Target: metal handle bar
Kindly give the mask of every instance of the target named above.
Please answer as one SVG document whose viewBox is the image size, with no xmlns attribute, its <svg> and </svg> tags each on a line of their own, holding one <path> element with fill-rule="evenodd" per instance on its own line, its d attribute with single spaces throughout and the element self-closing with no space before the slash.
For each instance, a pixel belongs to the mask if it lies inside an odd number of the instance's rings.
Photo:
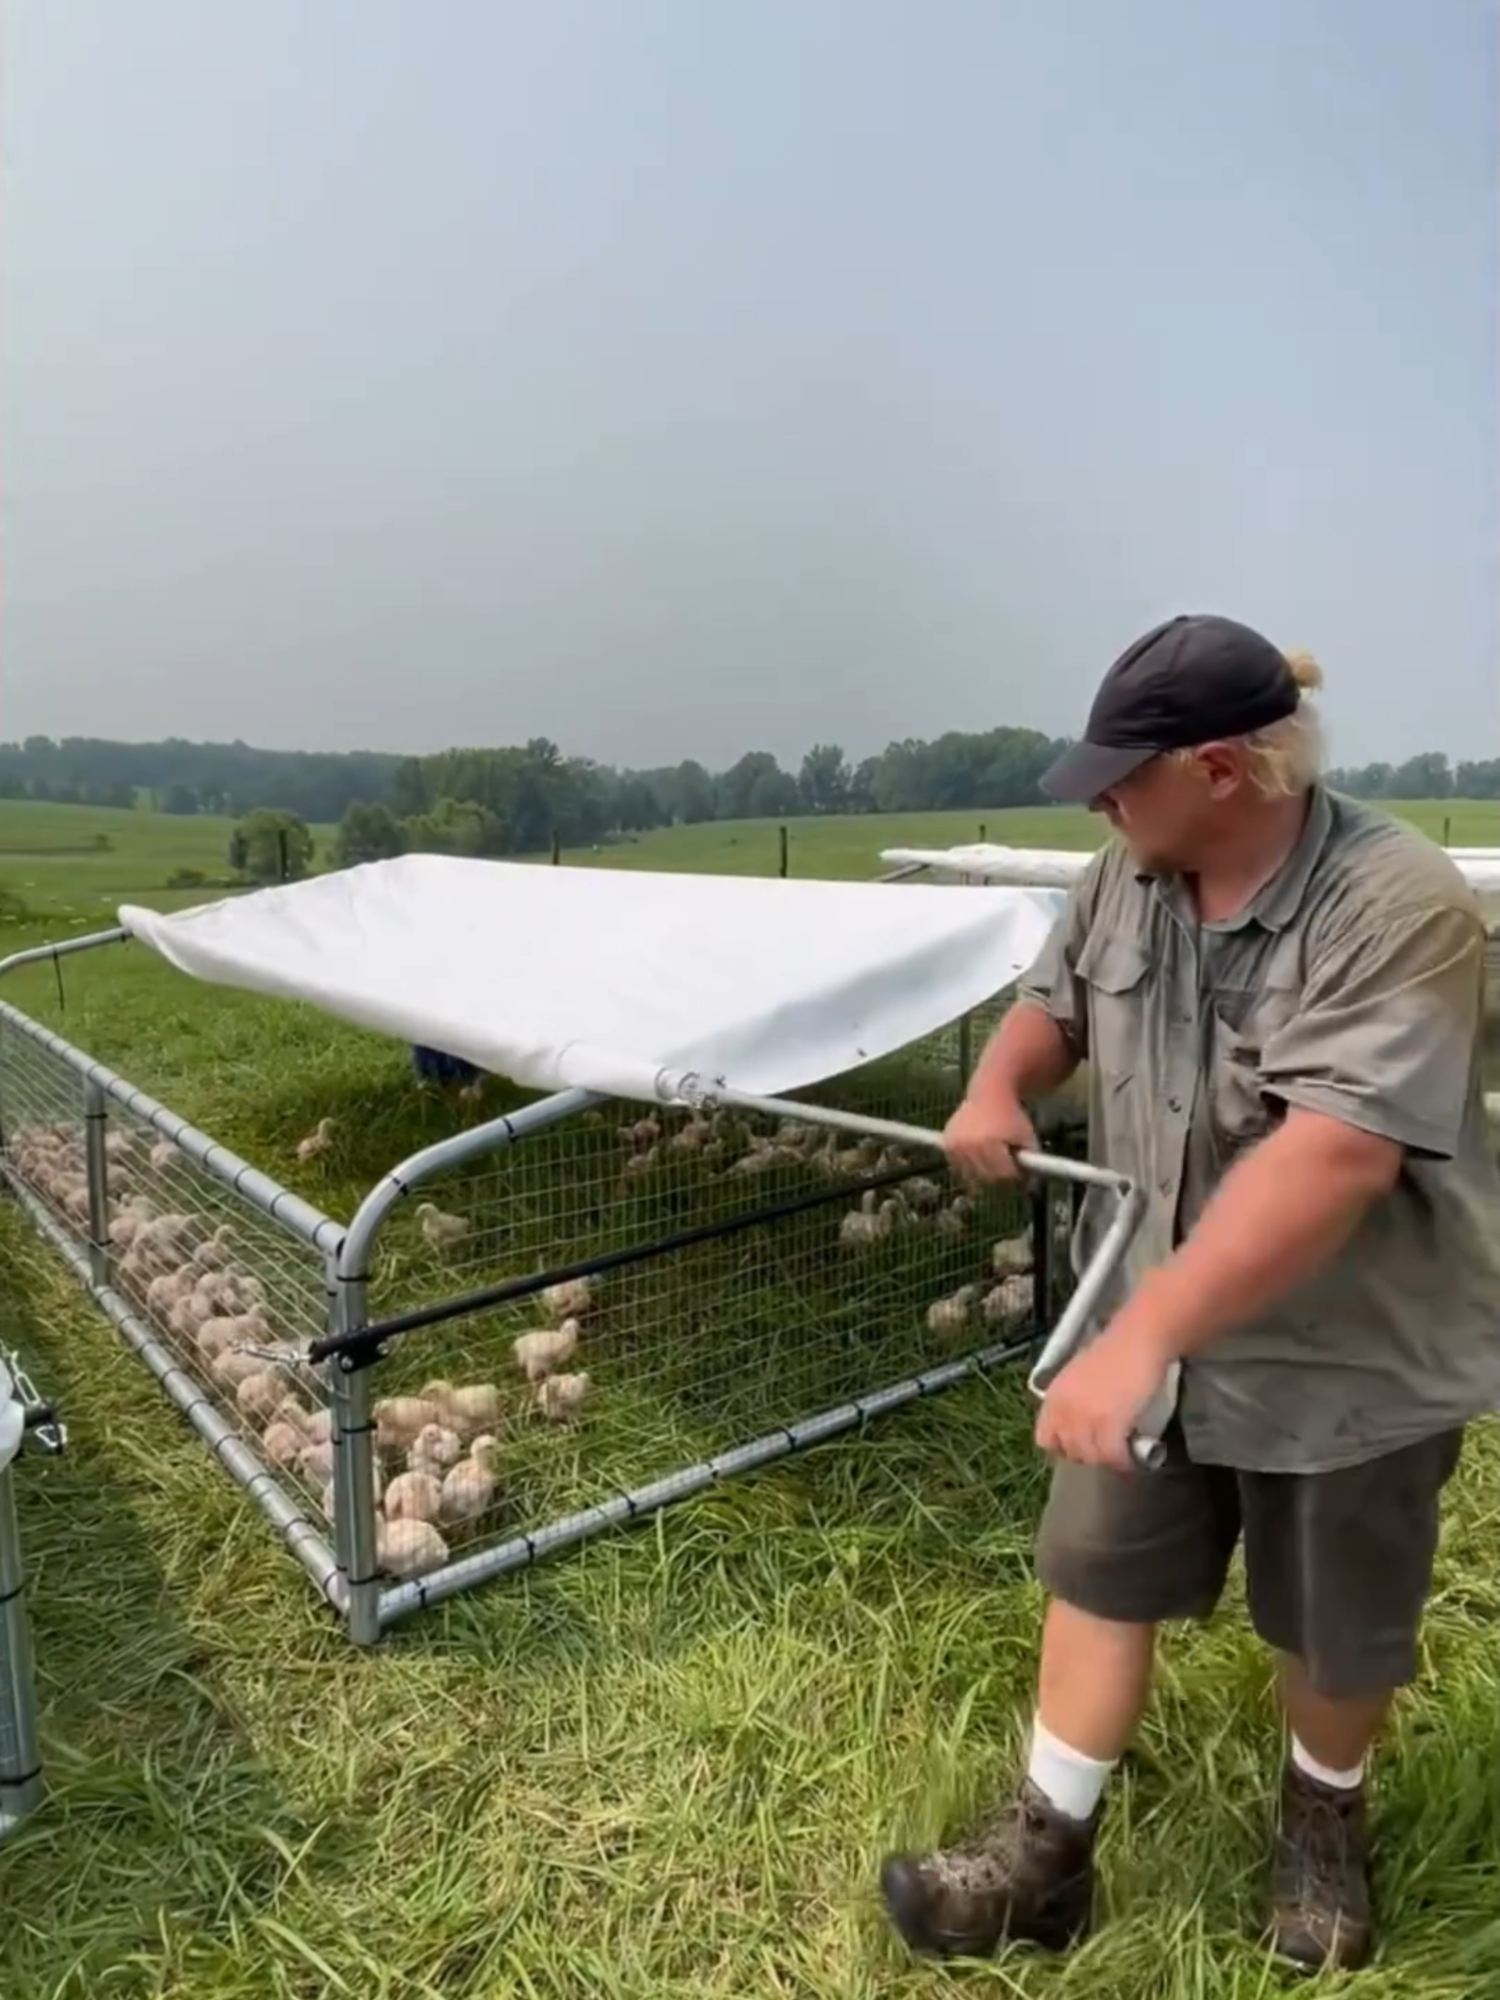
<svg viewBox="0 0 1500 2000">
<path fill-rule="evenodd" d="M 1127 1177 L 1096 1165 L 1029 1149 L 1015 1149 L 1014 1157 L 1019 1170 L 1030 1176 L 1108 1189 L 1117 1196 L 1117 1205 L 1104 1238 L 1086 1266 L 1028 1377 L 1028 1386 L 1039 1401 L 1078 1348 L 1087 1327 L 1119 1269 L 1146 1211 L 1146 1197 Z M 657 1093 L 662 1102 L 678 1102 L 699 1109 L 720 1107 L 788 1119 L 849 1134 L 942 1152 L 942 1134 L 920 1127 L 785 1099 L 740 1092 L 692 1074 L 674 1075 L 664 1071 L 657 1078 Z M 1131 1456 L 1141 1469 L 1155 1471 L 1165 1462 L 1166 1449 L 1162 1438 L 1135 1433 L 1130 1438 Z"/>
</svg>

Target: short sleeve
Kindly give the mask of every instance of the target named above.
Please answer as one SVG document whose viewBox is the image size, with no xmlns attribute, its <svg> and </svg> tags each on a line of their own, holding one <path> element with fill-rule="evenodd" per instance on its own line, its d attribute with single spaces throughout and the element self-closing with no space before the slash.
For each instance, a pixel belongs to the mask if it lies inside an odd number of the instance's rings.
<svg viewBox="0 0 1500 2000">
<path fill-rule="evenodd" d="M 1447 1159 L 1456 1154 L 1465 1122 L 1482 1011 L 1485 936 L 1477 913 L 1454 903 L 1376 912 L 1347 927 L 1314 951 L 1298 1011 L 1265 1040 L 1258 1076 L 1263 1094 L 1292 1107 L 1316 1111 L 1420 1154 Z"/>
<path fill-rule="evenodd" d="M 1102 869 L 1098 857 L 1071 888 L 1063 911 L 1055 922 L 1035 963 L 1017 985 L 1016 1000 L 1043 1007 L 1062 1031 L 1079 1062 L 1088 1059 L 1088 1020 L 1087 989 L 1077 972 L 1079 958 L 1091 926 Z"/>
</svg>

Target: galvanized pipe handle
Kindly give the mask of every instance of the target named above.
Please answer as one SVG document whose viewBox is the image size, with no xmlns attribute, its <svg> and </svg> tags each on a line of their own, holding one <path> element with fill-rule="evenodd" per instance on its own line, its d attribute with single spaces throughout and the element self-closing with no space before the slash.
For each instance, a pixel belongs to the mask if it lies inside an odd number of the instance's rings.
<svg viewBox="0 0 1500 2000">
<path fill-rule="evenodd" d="M 1093 1164 L 1030 1149 L 1014 1149 L 1015 1164 L 1025 1175 L 1109 1189 L 1119 1202 L 1102 1241 L 1082 1273 L 1065 1308 L 1030 1373 L 1027 1384 L 1039 1400 L 1077 1350 L 1091 1320 L 1116 1275 L 1145 1214 L 1145 1196 L 1124 1176 Z M 658 1099 L 703 1108 L 722 1106 L 910 1146 L 943 1151 L 943 1134 L 922 1127 L 776 1098 L 740 1092 L 700 1076 L 661 1071 L 655 1080 Z M 1160 1437 L 1137 1433 L 1129 1440 L 1132 1459 L 1142 1470 L 1157 1471 L 1166 1460 L 1166 1446 Z"/>
</svg>

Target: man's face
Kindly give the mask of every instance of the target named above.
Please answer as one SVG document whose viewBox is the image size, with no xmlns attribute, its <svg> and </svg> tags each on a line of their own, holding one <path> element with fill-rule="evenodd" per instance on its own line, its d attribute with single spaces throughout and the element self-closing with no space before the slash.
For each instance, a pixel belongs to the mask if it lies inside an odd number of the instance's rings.
<svg viewBox="0 0 1500 2000">
<path fill-rule="evenodd" d="M 1239 790 L 1238 759 L 1221 754 L 1221 746 L 1209 746 L 1188 756 L 1158 755 L 1090 803 L 1090 810 L 1101 813 L 1143 867 L 1158 872 L 1193 873 L 1206 844 L 1209 830 Z"/>
</svg>

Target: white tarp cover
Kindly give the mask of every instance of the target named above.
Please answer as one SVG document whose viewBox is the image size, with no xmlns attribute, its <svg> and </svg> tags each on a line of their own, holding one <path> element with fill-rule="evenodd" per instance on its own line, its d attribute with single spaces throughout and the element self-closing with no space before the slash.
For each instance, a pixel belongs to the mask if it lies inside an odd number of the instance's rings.
<svg viewBox="0 0 1500 2000">
<path fill-rule="evenodd" d="M 1076 880 L 1093 856 L 1090 851 L 1019 849 L 985 842 L 942 849 L 896 848 L 881 850 L 880 861 L 891 867 L 917 866 L 1016 885 L 1067 888 Z"/>
<path fill-rule="evenodd" d="M 1001 992 L 1033 963 L 1061 903 L 1057 894 L 1019 889 L 981 898 L 863 883 L 791 881 L 539 866 L 413 854 L 169 914 L 125 905 L 120 924 L 183 971 L 204 980 L 307 1003 L 359 1026 L 448 1052 L 528 1087 L 652 1098 L 660 1071 L 696 1071 L 753 1094 L 775 1094 L 809 1085 L 899 1049 Z"/>
<path fill-rule="evenodd" d="M 1092 856 L 1089 852 L 1019 849 L 979 843 L 945 849 L 894 848 L 881 851 L 880 860 L 890 867 L 922 866 L 946 873 L 1008 884 L 1067 887 L 1080 876 Z M 1456 848 L 1447 851 L 1477 893 L 1488 896 L 1500 893 L 1500 849 Z"/>
</svg>

